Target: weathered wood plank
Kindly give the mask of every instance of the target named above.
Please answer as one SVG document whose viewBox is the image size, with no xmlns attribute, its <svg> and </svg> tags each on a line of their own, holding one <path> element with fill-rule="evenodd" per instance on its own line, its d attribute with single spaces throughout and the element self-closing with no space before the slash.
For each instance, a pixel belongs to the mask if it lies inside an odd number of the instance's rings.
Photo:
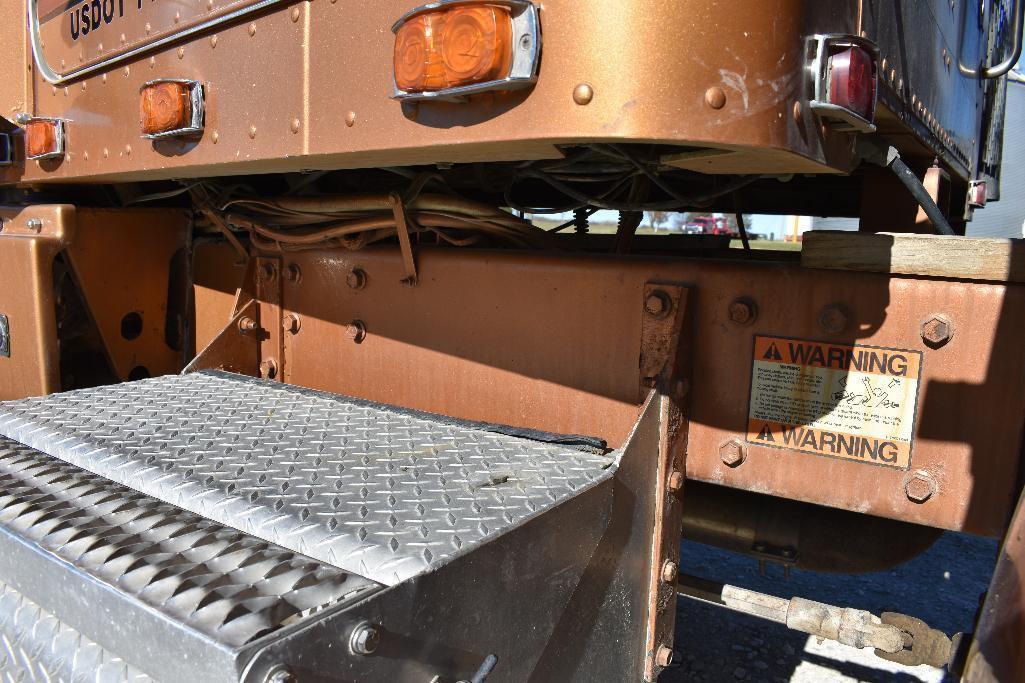
<svg viewBox="0 0 1025 683">
<path fill-rule="evenodd" d="M 951 237 L 934 235 L 877 233 L 873 234 L 841 231 L 812 231 L 804 235 L 801 264 L 805 267 L 944 277 L 973 280 L 1025 282 L 1025 239 Z"/>
</svg>

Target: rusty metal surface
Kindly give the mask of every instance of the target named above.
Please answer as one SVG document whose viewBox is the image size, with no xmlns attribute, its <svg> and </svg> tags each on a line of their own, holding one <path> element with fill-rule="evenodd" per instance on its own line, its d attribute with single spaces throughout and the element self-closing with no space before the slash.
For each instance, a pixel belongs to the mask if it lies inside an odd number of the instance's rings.
<svg viewBox="0 0 1025 683">
<path fill-rule="evenodd" d="M 1025 649 L 1021 646 L 1025 639 L 1025 497 L 1021 497 L 1004 539 L 996 568 L 977 623 L 975 637 L 966 660 L 963 680 L 973 683 L 986 683 L 1025 680 Z"/>
<path fill-rule="evenodd" d="M 234 314 L 216 336 L 188 363 L 183 372 L 193 372 L 201 370 L 220 370 L 252 376 L 259 376 L 260 356 L 260 330 L 256 321 L 259 314 L 259 303 L 251 299 Z"/>
<path fill-rule="evenodd" d="M 172 348 L 167 341 L 172 335 L 184 333 L 184 320 L 171 319 L 168 315 L 172 261 L 177 253 L 187 246 L 191 224 L 187 213 L 173 210 L 105 210 L 80 208 L 77 212 L 77 228 L 75 238 L 67 248 L 68 258 L 78 284 L 118 377 L 123 380 L 178 372 L 182 365 L 182 348 Z M 180 327 L 179 332 L 167 331 L 168 325 Z"/>
<path fill-rule="evenodd" d="M 794 265 L 596 257 L 565 257 L 420 248 L 418 287 L 401 285 L 404 272 L 399 249 L 377 248 L 357 252 L 313 251 L 287 255 L 281 267 L 299 266 L 302 281 L 283 288 L 281 310 L 301 316 L 302 326 L 285 347 L 289 383 L 477 420 L 526 426 L 553 432 L 593 434 L 621 446 L 637 417 L 642 307 L 638 306 L 646 283 L 660 280 L 694 285 L 694 353 L 687 475 L 704 481 L 938 527 L 999 536 L 1011 504 L 1025 400 L 1021 393 L 1025 361 L 1012 342 L 1024 334 L 1025 290 L 1015 285 L 985 284 L 808 270 Z M 719 447 L 732 440 L 744 442 L 754 334 L 904 348 L 924 353 L 911 472 L 746 444 L 740 464 L 724 465 Z M 930 348 L 920 336 L 921 320 L 938 312 L 950 319 L 959 332 L 942 348 Z M 848 311 L 847 325 L 839 334 L 829 335 L 819 326 L 823 308 L 838 304 Z M 757 304 L 757 322 L 743 325 L 730 321 L 730 303 L 745 296 Z M 905 476 L 926 476 L 934 492 L 923 502 L 908 497 Z M 353 268 L 364 272 L 365 286 L 355 289 L 346 283 Z M 358 343 L 346 332 L 353 321 L 362 321 L 365 337 Z"/>
<path fill-rule="evenodd" d="M 0 356 L 0 401 L 50 393 L 60 389 L 59 358 L 53 271 L 54 258 L 74 236 L 75 208 L 63 205 L 39 206 L 24 208 L 0 208 L 0 269 L 5 283 L 0 289 L 0 313 L 7 317 L 9 356 Z"/>
<path fill-rule="evenodd" d="M 416 3 L 384 2 L 356 5 L 339 1 L 284 4 L 60 86 L 52 86 L 34 69 L 31 74 L 31 113 L 68 118 L 66 158 L 5 170 L 0 181 L 125 180 L 334 168 L 382 167 L 402 164 L 558 157 L 554 145 L 582 140 L 633 140 L 713 147 L 752 154 L 746 168 L 780 172 L 819 172 L 845 168 L 851 157 L 846 135 L 823 131 L 807 105 L 795 119 L 794 103 L 804 99 L 803 36 L 813 31 L 852 31 L 850 12 L 816 10 L 817 3 L 783 0 L 755 3 L 741 12 L 724 12 L 714 1 L 635 3 L 552 1 L 543 6 L 544 57 L 535 89 L 517 93 L 485 95 L 466 105 L 440 102 L 405 106 L 392 100 L 392 22 Z M 191 78 L 203 83 L 208 92 L 206 131 L 199 140 L 153 142 L 140 139 L 137 117 L 140 85 L 155 78 Z M 5 24 L 0 35 L 6 44 L 22 41 L 23 23 Z M 708 88 L 720 88 L 726 99 L 721 109 L 709 105 L 704 97 Z M 147 11 L 164 20 L 180 3 L 155 3 Z M 583 105 L 572 94 L 584 82 L 594 94 Z M 11 76 L 20 79 L 30 66 L 16 61 L 6 68 Z M 680 44 L 703 44 L 701 51 L 680 51 Z M 193 13 L 179 7 L 183 26 Z M 105 51 L 117 43 L 103 38 Z"/>
</svg>

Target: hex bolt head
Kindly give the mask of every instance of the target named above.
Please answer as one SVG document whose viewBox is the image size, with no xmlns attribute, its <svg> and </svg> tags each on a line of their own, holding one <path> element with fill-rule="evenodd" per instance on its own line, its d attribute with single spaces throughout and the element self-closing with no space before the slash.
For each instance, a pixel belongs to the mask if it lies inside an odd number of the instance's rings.
<svg viewBox="0 0 1025 683">
<path fill-rule="evenodd" d="M 921 336 L 925 344 L 932 348 L 938 348 L 943 346 L 950 341 L 954 333 L 953 325 L 947 317 L 941 314 L 934 314 L 927 317 L 921 324 Z"/>
<path fill-rule="evenodd" d="M 674 652 L 671 648 L 665 645 L 658 646 L 655 656 L 655 662 L 657 666 L 664 667 L 668 667 L 673 663 Z"/>
<path fill-rule="evenodd" d="M 837 304 L 831 304 L 824 307 L 819 315 L 818 322 L 822 330 L 828 334 L 834 335 L 838 335 L 844 332 L 848 326 L 849 316 L 846 310 L 841 306 Z"/>
<path fill-rule="evenodd" d="M 289 683 L 295 680 L 295 677 L 291 671 L 286 667 L 282 665 L 278 665 L 269 671 L 264 679 L 265 683 Z"/>
<path fill-rule="evenodd" d="M 675 582 L 678 575 L 678 564 L 671 560 L 667 560 L 663 565 L 661 573 L 661 577 L 664 582 L 669 583 Z"/>
<path fill-rule="evenodd" d="M 648 295 L 645 301 L 645 311 L 650 315 L 657 318 L 662 318 L 668 315 L 672 309 L 672 302 L 668 294 L 662 290 L 655 290 Z"/>
<path fill-rule="evenodd" d="M 679 471 L 675 471 L 670 474 L 667 483 L 667 487 L 670 492 L 677 492 L 681 490 L 683 486 L 685 478 L 684 474 Z"/>
<path fill-rule="evenodd" d="M 266 359 L 260 363 L 259 370 L 261 377 L 267 379 L 274 379 L 277 374 L 277 367 L 275 359 Z"/>
<path fill-rule="evenodd" d="M 908 474 L 905 478 L 904 487 L 907 498 L 912 502 L 920 504 L 925 502 L 931 498 L 936 492 L 936 485 L 935 481 L 928 472 L 920 470 Z"/>
<path fill-rule="evenodd" d="M 354 627 L 349 639 L 349 647 L 353 654 L 360 655 L 369 655 L 376 651 L 380 644 L 380 633 L 378 629 L 367 621 Z"/>
<path fill-rule="evenodd" d="M 367 274 L 362 268 L 354 267 L 348 273 L 346 277 L 346 282 L 349 288 L 356 290 L 361 290 L 365 288 L 367 284 Z"/>
<path fill-rule="evenodd" d="M 286 332 L 295 336 L 300 331 L 302 323 L 300 316 L 295 313 L 288 313 L 283 319 L 283 327 Z"/>
<path fill-rule="evenodd" d="M 729 317 L 732 322 L 741 325 L 746 325 L 754 322 L 757 316 L 757 309 L 753 301 L 745 298 L 738 298 L 729 304 Z"/>
<path fill-rule="evenodd" d="M 283 275 L 286 281 L 297 284 L 301 281 L 302 276 L 300 267 L 296 264 L 292 263 L 285 268 Z"/>
<path fill-rule="evenodd" d="M 348 325 L 347 325 L 345 333 L 347 337 L 357 344 L 361 344 L 365 339 L 367 335 L 367 331 L 365 323 L 360 320 L 354 320 Z"/>
<path fill-rule="evenodd" d="M 720 456 L 723 463 L 730 467 L 736 467 L 742 464 L 746 458 L 746 450 L 741 442 L 736 439 L 731 439 L 720 445 Z"/>
</svg>

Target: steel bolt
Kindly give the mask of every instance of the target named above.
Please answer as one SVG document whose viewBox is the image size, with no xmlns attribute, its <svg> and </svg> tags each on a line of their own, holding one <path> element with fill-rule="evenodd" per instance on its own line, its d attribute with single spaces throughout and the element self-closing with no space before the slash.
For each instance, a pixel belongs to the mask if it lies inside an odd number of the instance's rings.
<svg viewBox="0 0 1025 683">
<path fill-rule="evenodd" d="M 837 335 L 843 333 L 848 325 L 848 313 L 842 306 L 835 304 L 831 304 L 824 307 L 821 312 L 818 319 L 819 324 L 822 330 L 828 334 Z"/>
<path fill-rule="evenodd" d="M 259 370 L 261 377 L 267 379 L 274 379 L 277 374 L 277 367 L 275 359 L 266 359 L 260 363 Z"/>
<path fill-rule="evenodd" d="M 927 472 L 923 471 L 917 471 L 908 475 L 905 479 L 905 492 L 909 500 L 915 503 L 923 503 L 930 499 L 936 490 L 935 482 Z"/>
<path fill-rule="evenodd" d="M 667 583 L 671 583 L 675 582 L 678 575 L 678 564 L 671 560 L 667 560 L 662 567 L 661 576 L 662 580 Z"/>
<path fill-rule="evenodd" d="M 367 284 L 367 275 L 365 271 L 358 267 L 353 267 L 346 276 L 347 285 L 354 290 L 361 290 L 365 288 Z"/>
<path fill-rule="evenodd" d="M 32 218 L 27 220 L 26 225 L 27 229 L 36 232 L 40 232 L 43 226 L 43 221 L 38 218 Z"/>
<path fill-rule="evenodd" d="M 296 336 L 301 328 L 301 319 L 299 315 L 295 313 L 288 313 L 283 319 L 283 327 L 286 332 Z"/>
<path fill-rule="evenodd" d="M 681 490 L 683 486 L 685 478 L 684 474 L 678 471 L 674 471 L 670 475 L 667 482 L 667 487 L 670 492 L 677 492 Z"/>
<path fill-rule="evenodd" d="M 264 679 L 265 683 L 289 683 L 295 680 L 295 677 L 290 670 L 286 667 L 279 665 L 270 670 Z"/>
<path fill-rule="evenodd" d="M 261 280 L 267 283 L 273 282 L 276 276 L 277 270 L 275 266 L 271 263 L 267 262 L 262 265 L 259 272 L 259 276 Z"/>
<path fill-rule="evenodd" d="M 674 384 L 674 392 L 675 396 L 679 401 L 685 398 L 689 391 L 689 383 L 687 379 L 681 378 Z"/>
<path fill-rule="evenodd" d="M 258 324 L 254 319 L 247 317 L 242 317 L 238 322 L 238 328 L 240 333 L 244 333 L 252 331 L 258 329 Z"/>
<path fill-rule="evenodd" d="M 353 320 L 346 328 L 346 336 L 351 339 L 354 343 L 359 344 L 365 340 L 367 333 L 366 326 L 364 322 L 360 320 Z"/>
<path fill-rule="evenodd" d="M 655 290 L 645 299 L 645 309 L 648 314 L 658 318 L 665 317 L 671 311 L 672 303 L 667 293 L 661 290 Z"/>
<path fill-rule="evenodd" d="M 746 458 L 746 450 L 739 440 L 735 439 L 731 439 L 723 443 L 720 447 L 720 456 L 723 463 L 730 467 L 736 467 L 742 464 Z"/>
<path fill-rule="evenodd" d="M 353 630 L 350 636 L 349 641 L 350 650 L 355 654 L 360 655 L 369 655 L 376 651 L 380 643 L 380 631 L 370 623 L 363 623 L 356 626 Z"/>
<path fill-rule="evenodd" d="M 296 264 L 292 263 L 285 268 L 283 275 L 285 279 L 289 282 L 298 284 L 301 281 L 302 275 L 300 267 Z"/>
<path fill-rule="evenodd" d="M 939 314 L 935 314 L 928 317 L 921 325 L 921 335 L 924 342 L 930 347 L 937 348 L 946 344 L 953 337 L 954 331 L 953 326 L 949 320 L 944 316 Z"/>
<path fill-rule="evenodd" d="M 668 667 L 673 663 L 674 652 L 669 646 L 662 645 L 656 650 L 655 661 L 656 665 L 663 667 Z"/>
<path fill-rule="evenodd" d="M 744 298 L 738 298 L 729 304 L 729 317 L 732 322 L 741 325 L 746 325 L 754 322 L 757 316 L 757 310 L 755 305 L 751 300 Z"/>
</svg>

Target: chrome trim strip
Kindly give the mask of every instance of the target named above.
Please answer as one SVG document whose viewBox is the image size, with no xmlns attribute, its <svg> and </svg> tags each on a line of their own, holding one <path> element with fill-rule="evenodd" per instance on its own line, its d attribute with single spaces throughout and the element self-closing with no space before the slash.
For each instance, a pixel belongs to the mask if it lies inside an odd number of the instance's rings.
<svg viewBox="0 0 1025 683">
<path fill-rule="evenodd" d="M 227 22 L 233 21 L 247 15 L 286 1 L 284 0 L 260 0 L 253 4 L 218 17 L 204 21 L 164 37 L 117 54 L 93 64 L 79 68 L 63 74 L 54 71 L 45 60 L 45 53 L 41 44 L 38 19 L 36 10 L 38 0 L 28 0 L 28 22 L 33 55 L 39 72 L 46 81 L 55 85 L 60 85 L 73 79 L 88 75 L 122 61 L 127 60 Z"/>
<path fill-rule="evenodd" d="M 436 91 L 414 92 L 401 91 L 393 81 L 392 98 L 401 101 L 459 101 L 468 95 L 497 90 L 515 90 L 529 87 L 536 83 L 541 49 L 541 35 L 538 8 L 529 0 L 497 0 L 491 4 L 510 7 L 512 23 L 513 60 L 506 78 Z M 391 27 L 394 34 L 409 19 L 422 13 L 455 5 L 480 4 L 474 0 L 442 0 L 410 10 Z"/>
</svg>

